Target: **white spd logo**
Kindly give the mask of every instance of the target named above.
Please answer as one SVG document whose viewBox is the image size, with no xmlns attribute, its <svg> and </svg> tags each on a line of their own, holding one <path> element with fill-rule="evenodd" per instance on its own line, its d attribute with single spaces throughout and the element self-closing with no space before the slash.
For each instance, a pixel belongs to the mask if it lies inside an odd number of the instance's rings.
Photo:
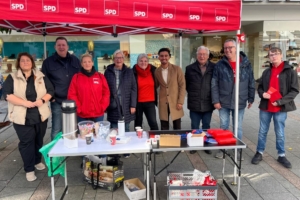
<svg viewBox="0 0 300 200">
<path fill-rule="evenodd" d="M 24 10 L 25 8 L 24 4 L 11 4 L 11 9 L 14 10 Z"/>
<path fill-rule="evenodd" d="M 58 12 L 58 0 L 43 0 L 42 11 L 45 12 Z"/>
<path fill-rule="evenodd" d="M 215 21 L 218 22 L 227 22 L 228 20 L 228 10 L 226 9 L 222 9 L 218 8 L 216 9 L 215 10 Z"/>
<path fill-rule="evenodd" d="M 27 9 L 27 0 L 10 0 L 10 10 L 21 11 L 26 11 Z"/>
<path fill-rule="evenodd" d="M 175 18 L 176 11 L 176 7 L 174 6 L 167 5 L 163 5 L 162 8 L 162 19 L 169 19 L 174 20 Z"/>
<path fill-rule="evenodd" d="M 147 18 L 148 16 L 148 3 L 134 3 L 134 10 L 133 8 L 134 12 L 133 15 L 134 17 Z"/>
<path fill-rule="evenodd" d="M 200 21 L 202 21 L 202 15 L 203 11 L 202 8 L 198 7 L 190 7 L 189 10 L 189 20 Z"/>
<path fill-rule="evenodd" d="M 43 11 L 46 12 L 56 12 L 57 9 L 56 6 L 44 5 L 43 7 Z"/>
<path fill-rule="evenodd" d="M 104 4 L 104 15 L 117 16 L 119 16 L 119 1 L 114 1 L 106 0 Z"/>
<path fill-rule="evenodd" d="M 75 7 L 74 12 L 80 14 L 86 14 L 88 11 L 88 9 L 83 7 Z"/>
<path fill-rule="evenodd" d="M 74 0 L 74 13 L 77 14 L 89 14 L 89 4 L 90 0 Z"/>
</svg>

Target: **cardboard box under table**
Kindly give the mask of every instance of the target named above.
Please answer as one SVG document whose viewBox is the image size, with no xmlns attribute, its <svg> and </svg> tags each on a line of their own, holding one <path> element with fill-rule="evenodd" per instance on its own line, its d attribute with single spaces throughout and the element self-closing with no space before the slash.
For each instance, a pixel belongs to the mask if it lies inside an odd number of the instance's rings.
<svg viewBox="0 0 300 200">
<path fill-rule="evenodd" d="M 137 200 L 146 198 L 146 189 L 144 185 L 142 183 L 138 178 L 132 178 L 134 179 L 125 180 L 124 183 L 124 190 L 130 200 Z M 133 184 L 139 188 L 139 190 L 133 191 L 129 191 L 131 190 L 127 187 L 129 184 Z"/>
<path fill-rule="evenodd" d="M 157 145 L 152 145 L 152 151 L 154 152 L 153 157 L 154 155 L 153 163 L 154 167 L 153 168 L 154 179 L 153 183 L 154 193 L 153 198 L 154 196 L 154 200 L 156 200 L 156 177 L 170 165 L 171 165 L 178 156 L 182 151 L 199 150 L 222 150 L 222 152 L 226 155 L 224 156 L 228 155 L 226 151 L 225 150 L 233 149 L 237 150 L 238 149 L 243 150 L 241 149 L 247 148 L 246 147 L 245 143 L 244 143 L 238 139 L 236 139 L 236 143 L 234 144 L 227 145 L 209 144 L 205 142 L 203 146 L 189 146 L 187 143 L 187 138 L 183 136 L 182 135 L 192 131 L 193 130 L 187 130 L 157 131 L 152 131 L 152 130 L 148 132 L 150 138 L 155 138 L 155 135 L 169 134 L 178 135 L 180 136 L 180 146 L 161 146 L 159 140 Z M 157 170 L 156 161 L 156 152 L 170 152 L 168 151 L 173 151 L 177 152 L 175 155 L 167 165 L 162 168 L 158 169 Z M 230 192 L 235 199 L 239 199 L 239 198 L 231 188 L 224 178 L 223 179 L 223 184 Z M 237 165 L 238 173 L 238 178 L 240 181 L 241 167 L 241 160 L 235 162 L 236 167 Z M 220 171 L 222 171 L 223 178 L 224 176 L 224 170 L 222 170 L 222 164 L 220 164 Z M 240 184 L 238 184 L 238 190 L 237 194 L 240 194 Z M 223 168 L 224 168 L 226 158 L 223 163 Z M 234 162 L 234 157 L 230 157 Z M 241 151 L 237 151 L 241 153 L 243 152 Z M 242 157 L 241 155 L 240 158 Z"/>
</svg>

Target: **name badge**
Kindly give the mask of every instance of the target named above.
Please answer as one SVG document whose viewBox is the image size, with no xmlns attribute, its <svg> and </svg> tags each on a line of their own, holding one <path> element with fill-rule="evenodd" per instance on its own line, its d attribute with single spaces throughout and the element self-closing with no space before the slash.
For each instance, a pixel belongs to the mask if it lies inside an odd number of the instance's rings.
<svg viewBox="0 0 300 200">
<path fill-rule="evenodd" d="M 93 78 L 94 85 L 95 84 L 99 84 L 100 83 L 99 78 Z"/>
</svg>

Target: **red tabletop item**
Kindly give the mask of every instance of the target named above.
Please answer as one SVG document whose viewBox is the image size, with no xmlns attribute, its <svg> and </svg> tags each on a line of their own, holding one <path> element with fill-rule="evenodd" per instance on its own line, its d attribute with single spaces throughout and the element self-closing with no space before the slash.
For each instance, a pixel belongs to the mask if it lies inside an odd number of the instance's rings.
<svg viewBox="0 0 300 200">
<path fill-rule="evenodd" d="M 206 131 L 216 139 L 217 138 L 231 138 L 233 137 L 233 133 L 232 132 L 228 130 L 218 129 L 209 129 Z"/>
<path fill-rule="evenodd" d="M 223 145 L 236 144 L 236 138 L 232 138 L 234 137 L 230 138 L 215 138 L 218 143 L 218 145 Z"/>
</svg>

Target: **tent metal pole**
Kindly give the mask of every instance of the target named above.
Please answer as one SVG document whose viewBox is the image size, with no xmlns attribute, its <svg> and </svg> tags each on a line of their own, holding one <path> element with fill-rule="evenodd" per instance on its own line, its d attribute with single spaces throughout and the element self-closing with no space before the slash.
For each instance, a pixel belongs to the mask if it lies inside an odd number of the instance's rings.
<svg viewBox="0 0 300 200">
<path fill-rule="evenodd" d="M 235 99 L 234 120 L 234 125 L 235 123 L 234 129 L 235 137 L 238 138 L 238 123 L 239 105 L 239 82 L 240 62 L 240 43 L 238 37 L 236 39 L 236 68 L 235 87 Z M 238 166 L 234 165 L 234 180 L 232 184 L 235 185 L 238 183 L 236 181 L 237 177 L 237 167 Z M 235 161 L 237 164 L 237 157 L 238 149 L 235 149 Z M 237 30 L 237 34 L 240 34 L 240 30 Z"/>
<path fill-rule="evenodd" d="M 179 34 L 180 38 L 180 47 L 179 45 L 180 49 L 180 60 L 179 64 L 181 65 L 178 65 L 182 68 L 183 68 L 182 63 L 182 33 Z"/>
<path fill-rule="evenodd" d="M 44 61 L 47 57 L 47 53 L 46 44 L 46 35 L 42 36 L 44 37 L 44 54 L 43 59 Z"/>
</svg>

